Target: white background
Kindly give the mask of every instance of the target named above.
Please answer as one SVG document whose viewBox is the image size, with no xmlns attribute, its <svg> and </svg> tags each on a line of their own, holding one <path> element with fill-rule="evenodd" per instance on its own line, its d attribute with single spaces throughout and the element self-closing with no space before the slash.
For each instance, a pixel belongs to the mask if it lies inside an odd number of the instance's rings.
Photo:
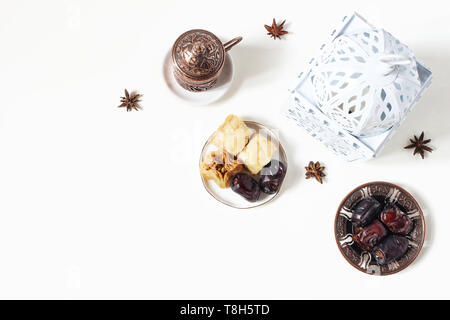
<svg viewBox="0 0 450 320">
<path fill-rule="evenodd" d="M 254 299 L 351 298 L 450 298 L 449 247 L 450 212 L 449 207 L 450 110 L 449 97 L 450 12 L 447 1 L 191 1 L 104 1 L 72 0 L 36 1 L 0 1 L 0 298 L 238 298 Z M 411 47 L 419 59 L 434 71 L 434 82 L 379 158 L 369 162 L 347 163 L 337 158 L 304 132 L 282 118 L 278 112 L 287 97 L 287 89 L 337 23 L 355 9 L 372 23 L 389 31 Z M 426 244 L 419 257 L 408 269 L 389 277 L 368 276 L 352 268 L 340 254 L 335 242 L 333 228 L 335 212 L 342 198 L 356 186 L 375 180 L 383 180 L 399 184 L 415 195 L 425 212 L 428 231 Z M 204 141 L 230 113 L 280 129 L 281 140 L 288 154 L 290 166 L 282 194 L 267 206 L 249 211 L 234 210 L 215 201 L 203 188 L 198 171 L 198 159 Z M 163 60 L 178 35 L 191 28 L 205 28 L 215 33 L 225 41 L 241 34 L 245 40 L 231 51 L 235 65 L 235 80 L 229 92 L 217 103 L 204 107 L 192 107 L 174 97 L 166 87 L 162 73 Z M 403 149 L 411 135 L 420 133 L 423 129 L 436 150 L 424 160 Z M 117 108 L 124 87 L 144 94 L 143 111 L 129 113 Z M 304 167 L 311 160 L 319 160 L 326 165 L 328 176 L 324 185 L 304 178 Z M 287 19 L 286 27 L 290 33 L 283 41 L 269 39 L 263 26 L 274 19 Z"/>
</svg>

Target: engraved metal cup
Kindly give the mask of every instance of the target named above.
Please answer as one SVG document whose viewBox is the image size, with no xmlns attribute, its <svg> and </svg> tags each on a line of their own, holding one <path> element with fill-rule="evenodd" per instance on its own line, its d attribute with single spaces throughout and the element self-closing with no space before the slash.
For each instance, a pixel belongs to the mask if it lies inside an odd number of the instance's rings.
<svg viewBox="0 0 450 320">
<path fill-rule="evenodd" d="M 187 90 L 196 92 L 203 91 L 213 88 L 222 71 L 225 61 L 227 52 L 241 41 L 243 37 L 237 37 L 223 44 L 213 33 L 200 29 L 195 29 L 183 33 L 175 42 L 173 46 L 171 55 L 172 59 L 173 71 L 175 78 L 180 85 Z"/>
</svg>

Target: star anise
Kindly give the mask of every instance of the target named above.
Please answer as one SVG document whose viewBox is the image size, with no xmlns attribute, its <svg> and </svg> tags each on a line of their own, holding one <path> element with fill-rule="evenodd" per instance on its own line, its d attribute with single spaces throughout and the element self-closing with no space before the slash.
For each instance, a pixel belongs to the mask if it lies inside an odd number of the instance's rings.
<svg viewBox="0 0 450 320">
<path fill-rule="evenodd" d="M 283 29 L 284 23 L 285 25 L 286 20 L 285 20 L 279 25 L 276 24 L 275 17 L 273 20 L 272 26 L 264 25 L 264 26 L 268 32 L 267 34 L 271 36 L 275 40 L 276 38 L 281 39 L 281 35 L 282 36 L 289 33 Z"/>
<path fill-rule="evenodd" d="M 134 110 L 138 111 L 139 110 L 143 108 L 138 104 L 142 101 L 139 99 L 143 96 L 134 92 L 130 94 L 126 88 L 125 91 L 125 97 L 121 97 L 121 100 L 122 104 L 118 107 L 120 108 L 125 107 L 127 110 L 127 112 Z"/>
<path fill-rule="evenodd" d="M 431 152 L 434 150 L 425 144 L 427 144 L 432 141 L 431 140 L 431 139 L 424 140 L 424 133 L 423 131 L 418 139 L 416 135 L 414 135 L 414 140 L 410 139 L 411 144 L 410 144 L 404 148 L 406 149 L 410 149 L 414 148 L 414 152 L 413 155 L 416 155 L 418 152 L 421 156 L 423 160 L 424 159 L 425 151 Z"/>
<path fill-rule="evenodd" d="M 306 171 L 305 176 L 306 174 L 306 179 L 309 179 L 313 177 L 320 183 L 323 184 L 323 179 L 321 179 L 327 175 L 324 173 L 325 167 L 321 166 L 320 163 L 320 162 L 313 163 L 315 162 L 311 161 L 308 166 L 309 167 L 305 167 Z"/>
</svg>

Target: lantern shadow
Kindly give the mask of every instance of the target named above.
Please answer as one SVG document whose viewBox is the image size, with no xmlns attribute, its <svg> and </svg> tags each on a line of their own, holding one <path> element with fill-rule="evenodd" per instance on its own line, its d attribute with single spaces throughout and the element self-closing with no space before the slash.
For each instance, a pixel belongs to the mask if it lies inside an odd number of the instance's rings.
<svg viewBox="0 0 450 320">
<path fill-rule="evenodd" d="M 414 50 L 418 60 L 433 72 L 433 78 L 431 86 L 425 92 L 412 111 L 407 116 L 405 120 L 396 133 L 388 143 L 378 158 L 386 158 L 401 152 L 411 152 L 411 150 L 405 150 L 402 148 L 409 143 L 409 139 L 414 135 L 419 135 L 424 130 L 426 138 L 432 139 L 439 136 L 439 140 L 445 141 L 450 134 L 450 126 L 449 122 L 450 116 L 450 107 L 447 102 L 450 101 L 450 88 L 448 88 L 448 82 L 447 75 L 450 74 L 450 65 L 448 61 L 449 52 L 441 52 L 438 50 L 423 51 L 419 50 Z M 437 153 L 439 146 L 433 145 L 433 139 L 430 145 Z"/>
<path fill-rule="evenodd" d="M 229 91 L 220 99 L 215 103 L 221 103 L 233 96 L 243 87 L 244 83 L 247 88 L 257 86 L 271 81 L 271 79 L 268 75 L 272 70 L 277 69 L 282 62 L 279 58 L 280 50 L 275 49 L 268 49 L 267 47 L 254 45 L 247 45 L 243 44 L 228 52 L 233 56 L 234 70 L 234 77 L 232 85 Z"/>
</svg>

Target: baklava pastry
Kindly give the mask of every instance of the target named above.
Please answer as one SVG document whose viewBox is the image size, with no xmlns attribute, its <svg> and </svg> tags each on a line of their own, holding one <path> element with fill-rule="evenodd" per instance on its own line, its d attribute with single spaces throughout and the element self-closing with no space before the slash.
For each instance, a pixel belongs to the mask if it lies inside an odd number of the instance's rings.
<svg viewBox="0 0 450 320">
<path fill-rule="evenodd" d="M 252 174 L 258 174 L 264 166 L 266 166 L 271 160 L 273 155 L 277 149 L 277 148 L 274 144 L 261 134 L 256 134 L 250 141 L 243 151 L 239 154 L 238 158 L 240 162 L 244 163 L 248 169 Z"/>
<path fill-rule="evenodd" d="M 203 177 L 208 180 L 214 180 L 220 188 L 229 188 L 233 177 L 244 169 L 244 165 L 240 163 L 231 155 L 225 151 L 219 150 L 218 151 L 214 151 L 208 154 L 202 162 L 200 166 L 200 171 Z"/>
<path fill-rule="evenodd" d="M 226 119 L 224 123 L 220 126 L 211 139 L 210 142 L 218 148 L 226 151 L 232 155 L 236 156 L 242 151 L 249 141 L 250 137 L 254 134 L 254 130 L 249 128 L 240 118 L 234 115 L 229 115 Z"/>
</svg>

